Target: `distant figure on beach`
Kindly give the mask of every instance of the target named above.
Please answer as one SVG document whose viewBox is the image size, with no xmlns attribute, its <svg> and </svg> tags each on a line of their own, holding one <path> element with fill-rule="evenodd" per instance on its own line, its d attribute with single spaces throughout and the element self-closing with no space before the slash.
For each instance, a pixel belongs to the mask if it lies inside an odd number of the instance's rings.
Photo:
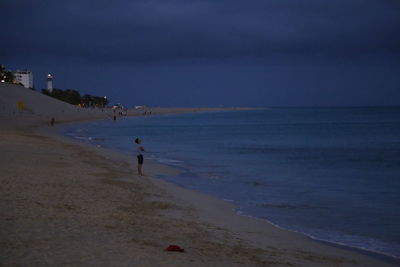
<svg viewBox="0 0 400 267">
<path fill-rule="evenodd" d="M 50 125 L 53 126 L 54 126 L 55 120 L 55 119 L 53 116 L 50 121 Z"/>
<path fill-rule="evenodd" d="M 144 152 L 144 148 L 141 144 L 141 140 L 138 138 L 136 138 L 135 141 L 137 149 L 137 157 L 138 161 L 137 170 L 139 175 L 142 176 L 143 176 L 142 169 L 143 161 L 143 159 L 144 161 L 142 152 Z"/>
</svg>

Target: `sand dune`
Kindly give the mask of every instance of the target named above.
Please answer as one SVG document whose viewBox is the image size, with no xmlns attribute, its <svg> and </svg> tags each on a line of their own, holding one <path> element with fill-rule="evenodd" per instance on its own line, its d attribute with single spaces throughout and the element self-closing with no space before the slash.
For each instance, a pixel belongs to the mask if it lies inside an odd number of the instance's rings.
<svg viewBox="0 0 400 267">
<path fill-rule="evenodd" d="M 57 122 L 62 122 L 108 118 L 112 115 L 110 110 L 92 109 L 85 109 L 75 106 L 69 104 L 47 96 L 33 90 L 27 89 L 22 86 L 4 83 L 0 83 L 0 116 L 3 121 L 7 121 L 7 123 L 3 123 L 0 127 L 21 127 L 39 125 L 44 125 L 49 123 L 51 118 L 54 117 Z M 24 105 L 24 109 L 20 109 L 18 105 L 21 100 Z"/>
</svg>

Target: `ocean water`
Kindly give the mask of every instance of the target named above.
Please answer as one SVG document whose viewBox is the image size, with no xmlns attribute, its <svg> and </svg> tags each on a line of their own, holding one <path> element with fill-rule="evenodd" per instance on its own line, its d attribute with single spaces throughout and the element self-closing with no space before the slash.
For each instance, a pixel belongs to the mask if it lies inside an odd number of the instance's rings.
<svg viewBox="0 0 400 267">
<path fill-rule="evenodd" d="M 317 239 L 376 252 L 400 258 L 400 107 L 375 107 L 371 108 L 275 108 L 263 110 L 186 114 L 131 118 L 114 121 L 94 122 L 76 125 L 63 129 L 66 135 L 88 142 L 135 154 L 134 138 L 140 137 L 146 150 L 145 160 L 153 160 L 180 168 L 184 171 L 177 177 L 160 177 L 184 187 L 214 195 L 233 202 L 238 206 L 237 213 L 263 218 L 280 227 L 300 232 Z"/>
</svg>

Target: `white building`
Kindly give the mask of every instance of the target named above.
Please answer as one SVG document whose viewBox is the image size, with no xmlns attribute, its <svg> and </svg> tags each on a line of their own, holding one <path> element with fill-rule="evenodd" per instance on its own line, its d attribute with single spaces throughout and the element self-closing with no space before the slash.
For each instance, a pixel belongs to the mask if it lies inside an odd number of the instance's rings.
<svg viewBox="0 0 400 267">
<path fill-rule="evenodd" d="M 49 73 L 47 76 L 47 90 L 50 92 L 52 92 L 53 88 L 53 76 Z"/>
<path fill-rule="evenodd" d="M 17 84 L 21 83 L 26 88 L 33 88 L 33 76 L 32 72 L 28 70 L 22 71 L 16 70 L 18 71 L 13 72 Z"/>
</svg>

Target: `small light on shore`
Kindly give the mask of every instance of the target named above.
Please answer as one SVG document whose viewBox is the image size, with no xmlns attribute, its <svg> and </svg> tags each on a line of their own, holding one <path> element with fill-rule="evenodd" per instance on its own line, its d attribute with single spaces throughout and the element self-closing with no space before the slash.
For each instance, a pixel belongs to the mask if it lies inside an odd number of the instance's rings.
<svg viewBox="0 0 400 267">
<path fill-rule="evenodd" d="M 2 79 L 1 82 L 4 83 L 5 81 L 6 80 Z"/>
</svg>

